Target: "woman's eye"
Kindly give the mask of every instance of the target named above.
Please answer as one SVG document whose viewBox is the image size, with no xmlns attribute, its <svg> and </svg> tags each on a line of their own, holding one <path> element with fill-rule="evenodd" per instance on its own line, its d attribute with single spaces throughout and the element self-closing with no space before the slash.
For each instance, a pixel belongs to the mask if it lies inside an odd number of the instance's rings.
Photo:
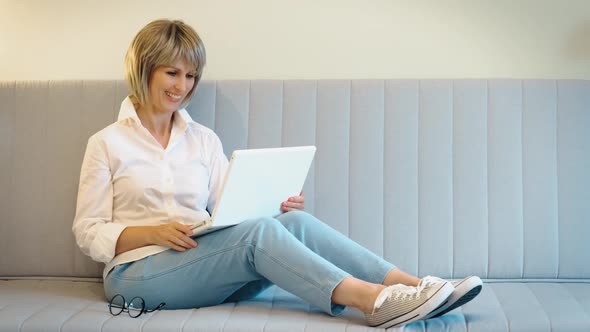
<svg viewBox="0 0 590 332">
<path fill-rule="evenodd" d="M 196 76 L 192 74 L 188 74 L 186 77 L 189 79 L 194 79 L 195 77 Z"/>
<path fill-rule="evenodd" d="M 171 76 L 175 76 L 176 74 L 176 72 L 170 71 L 166 73 Z"/>
</svg>

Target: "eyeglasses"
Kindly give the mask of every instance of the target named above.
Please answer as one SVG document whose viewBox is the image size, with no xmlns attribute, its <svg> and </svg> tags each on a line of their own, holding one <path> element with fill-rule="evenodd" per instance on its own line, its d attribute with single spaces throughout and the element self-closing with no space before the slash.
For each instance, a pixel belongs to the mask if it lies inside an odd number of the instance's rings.
<svg viewBox="0 0 590 332">
<path fill-rule="evenodd" d="M 161 309 L 165 306 L 164 302 L 160 303 L 155 309 L 149 310 L 145 308 L 145 303 L 144 299 L 140 297 L 133 297 L 129 303 L 126 302 L 124 297 L 120 294 L 116 294 L 109 302 L 109 310 L 112 315 L 117 316 L 123 312 L 127 312 L 131 318 L 135 318 L 139 317 L 142 313 L 150 313 Z"/>
</svg>

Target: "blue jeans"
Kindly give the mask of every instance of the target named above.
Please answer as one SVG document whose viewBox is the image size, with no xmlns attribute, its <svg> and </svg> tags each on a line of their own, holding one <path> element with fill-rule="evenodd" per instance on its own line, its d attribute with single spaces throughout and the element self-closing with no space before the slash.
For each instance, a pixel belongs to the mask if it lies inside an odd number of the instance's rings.
<svg viewBox="0 0 590 332">
<path fill-rule="evenodd" d="M 273 284 L 277 285 L 332 315 L 339 314 L 345 307 L 331 302 L 333 290 L 342 280 L 350 275 L 372 283 L 382 283 L 387 273 L 395 267 L 306 212 L 292 211 L 275 218 L 264 218 L 245 221 L 237 225 L 197 237 L 198 247 L 184 252 L 169 250 L 137 261 L 116 266 L 107 277 L 104 283 L 105 293 L 109 299 L 116 294 L 122 294 L 127 300 L 138 295 L 145 299 L 147 308 L 153 308 L 165 301 L 167 309 L 195 308 L 248 299 L 252 298 Z"/>
</svg>

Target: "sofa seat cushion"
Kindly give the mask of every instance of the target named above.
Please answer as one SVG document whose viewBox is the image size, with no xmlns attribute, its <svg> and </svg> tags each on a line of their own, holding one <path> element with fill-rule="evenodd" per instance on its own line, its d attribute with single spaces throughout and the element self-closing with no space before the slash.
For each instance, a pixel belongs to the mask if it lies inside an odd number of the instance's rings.
<svg viewBox="0 0 590 332">
<path fill-rule="evenodd" d="M 278 287 L 272 287 L 253 300 L 225 304 L 213 307 L 187 310 L 164 310 L 133 319 L 124 314 L 114 317 L 109 314 L 101 283 L 84 281 L 38 280 L 0 280 L 0 331 L 219 331 L 363 331 L 372 330 L 364 325 L 362 315 L 348 308 L 341 317 L 333 318 L 328 316 Z M 590 331 L 590 283 L 486 282 L 481 293 L 474 301 L 439 318 L 414 323 L 406 326 L 404 331 L 548 331 L 557 328 L 570 331 Z"/>
</svg>

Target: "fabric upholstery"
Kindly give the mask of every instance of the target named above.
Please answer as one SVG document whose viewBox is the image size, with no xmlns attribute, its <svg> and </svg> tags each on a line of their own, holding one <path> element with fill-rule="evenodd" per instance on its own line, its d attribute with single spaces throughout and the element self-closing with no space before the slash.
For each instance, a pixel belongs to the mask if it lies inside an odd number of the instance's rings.
<svg viewBox="0 0 590 332">
<path fill-rule="evenodd" d="M 590 251 L 590 203 L 590 130 L 590 82 L 570 80 L 376 80 L 264 81 L 203 81 L 189 110 L 195 120 L 217 131 L 229 156 L 234 149 L 314 144 L 319 150 L 305 187 L 307 209 L 343 233 L 411 273 L 456 278 L 475 273 L 485 278 L 590 278 L 590 264 L 580 264 L 580 254 L 587 258 Z M 74 212 L 79 170 L 88 136 L 114 121 L 120 104 L 127 92 L 122 81 L 69 81 L 61 82 L 0 82 L 0 205 L 0 250 L 13 254 L 0 256 L 0 276 L 100 276 L 100 267 L 79 253 L 70 231 Z M 26 244 L 16 234 L 28 233 Z"/>
<path fill-rule="evenodd" d="M 256 80 L 252 81 L 203 81 L 188 111 L 195 120 L 217 131 L 228 157 L 234 149 L 304 145 L 316 145 L 318 150 L 304 188 L 307 210 L 346 235 L 412 274 L 457 278 L 474 274 L 486 279 L 481 295 L 465 306 L 443 317 L 406 326 L 403 331 L 590 331 L 590 171 L 590 80 Z M 163 311 L 133 319 L 109 315 L 101 285 L 87 278 L 100 278 L 102 267 L 81 254 L 71 232 L 81 162 L 88 137 L 114 121 L 127 91 L 123 81 L 29 81 L 25 82 L 0 82 L 0 275 L 0 331 L 116 331 L 127 330 L 152 331 L 367 331 L 360 314 L 348 309 L 341 318 L 331 318 L 275 286 L 252 301 L 191 310 Z M 48 280 L 1 280 L 24 278 Z"/>
<path fill-rule="evenodd" d="M 89 282 L 14 280 L 0 282 L 0 331 L 104 331 L 249 331 L 355 331 L 384 330 L 367 328 L 359 312 L 347 309 L 343 315 L 335 318 L 328 316 L 278 287 L 274 286 L 253 300 L 225 304 L 213 307 L 188 310 L 166 310 L 145 315 L 133 320 L 124 313 L 116 317 L 110 316 L 102 291 L 102 284 Z M 511 331 L 590 331 L 590 285 L 579 283 L 536 283 L 508 282 L 486 284 L 478 298 L 464 306 L 436 319 L 416 322 L 405 326 L 402 331 L 492 331 L 496 332 Z M 400 328 L 392 328 L 388 331 L 400 331 Z"/>
</svg>

